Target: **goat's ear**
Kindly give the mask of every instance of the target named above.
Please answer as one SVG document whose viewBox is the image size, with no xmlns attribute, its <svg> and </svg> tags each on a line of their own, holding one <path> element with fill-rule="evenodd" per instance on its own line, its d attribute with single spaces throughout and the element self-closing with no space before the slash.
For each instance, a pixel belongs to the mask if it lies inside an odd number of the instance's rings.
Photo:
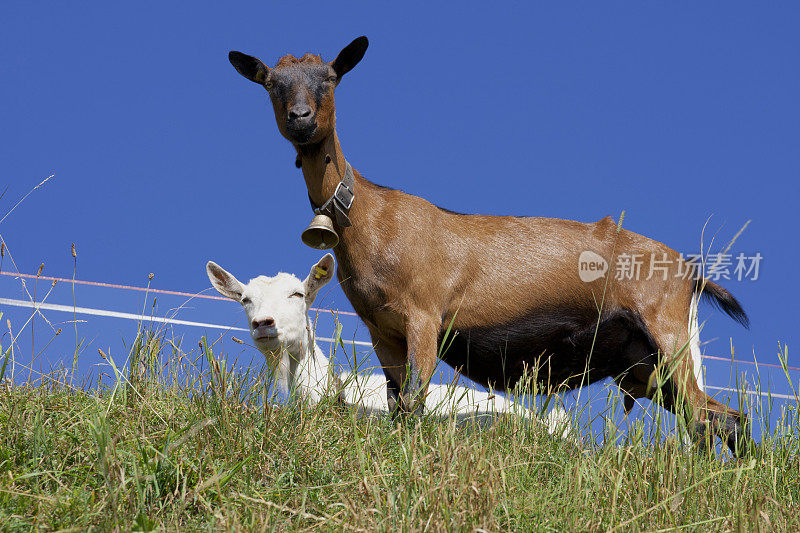
<svg viewBox="0 0 800 533">
<path fill-rule="evenodd" d="M 338 78 L 340 79 L 360 62 L 366 52 L 369 42 L 366 36 L 362 36 L 355 39 L 340 52 L 334 61 L 330 63 Z"/>
<path fill-rule="evenodd" d="M 262 61 L 255 57 L 247 55 L 237 51 L 231 51 L 229 54 L 229 61 L 242 76 L 256 83 L 263 85 L 266 81 L 269 69 Z"/>
<path fill-rule="evenodd" d="M 237 301 L 240 301 L 243 293 L 244 287 L 234 276 L 212 261 L 209 261 L 206 266 L 207 275 L 212 284 L 217 291 L 224 296 Z"/>
<path fill-rule="evenodd" d="M 335 262 L 332 255 L 328 253 L 317 263 L 312 267 L 310 273 L 304 282 L 306 293 L 306 299 L 309 305 L 314 301 L 320 289 L 330 281 L 333 277 L 335 266 Z"/>
</svg>

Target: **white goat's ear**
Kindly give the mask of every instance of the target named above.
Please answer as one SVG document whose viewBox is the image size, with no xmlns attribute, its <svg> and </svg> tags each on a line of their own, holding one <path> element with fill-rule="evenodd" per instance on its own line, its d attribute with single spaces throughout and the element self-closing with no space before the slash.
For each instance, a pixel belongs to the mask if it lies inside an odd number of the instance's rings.
<svg viewBox="0 0 800 533">
<path fill-rule="evenodd" d="M 243 295 L 244 286 L 234 276 L 212 261 L 209 261 L 206 266 L 207 274 L 214 288 L 222 295 L 234 300 L 239 301 Z"/>
<path fill-rule="evenodd" d="M 330 281 L 333 277 L 335 266 L 335 262 L 332 255 L 328 253 L 317 263 L 312 267 L 310 273 L 304 282 L 306 294 L 306 301 L 310 304 L 314 301 L 320 289 Z"/>
</svg>

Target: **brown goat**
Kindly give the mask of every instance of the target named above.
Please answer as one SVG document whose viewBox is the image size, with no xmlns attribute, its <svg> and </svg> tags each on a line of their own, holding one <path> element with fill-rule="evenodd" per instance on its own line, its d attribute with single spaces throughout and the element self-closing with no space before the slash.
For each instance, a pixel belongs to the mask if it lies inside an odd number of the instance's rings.
<svg viewBox="0 0 800 533">
<path fill-rule="evenodd" d="M 746 326 L 747 317 L 734 297 L 720 286 L 685 273 L 699 269 L 682 262 L 678 253 L 661 243 L 620 228 L 609 216 L 595 223 L 532 217 L 464 215 L 444 210 L 419 197 L 373 184 L 355 171 L 354 200 L 348 212 L 351 225 L 333 222 L 341 240 L 334 250 L 339 266 L 337 275 L 346 296 L 369 329 L 376 353 L 389 381 L 389 406 L 407 411 L 419 406 L 416 395 L 424 393 L 437 361 L 439 344 L 451 323 L 455 336 L 441 358 L 471 379 L 504 391 L 520 381 L 528 369 L 536 369 L 548 386 L 574 387 L 611 376 L 626 394 L 626 410 L 631 408 L 634 398 L 653 397 L 660 383 L 664 406 L 680 413 L 678 399 L 686 399 L 698 437 L 711 432 L 722 437 L 733 451 L 742 450 L 747 433 L 742 415 L 705 395 L 696 384 L 689 352 L 689 309 L 701 293 Z M 347 164 L 335 130 L 334 90 L 344 75 L 361 60 L 368 46 L 367 37 L 358 37 L 329 64 L 311 53 L 299 59 L 287 54 L 271 69 L 257 58 L 233 51 L 228 56 L 233 65 L 242 76 L 267 88 L 280 131 L 294 145 L 312 204 L 319 206 L 331 197 L 345 174 Z M 584 283 L 579 276 L 579 257 L 587 250 L 610 262 L 624 254 L 641 254 L 641 272 L 648 272 L 652 262 L 661 261 L 659 274 L 648 279 L 615 279 L 609 274 Z M 660 368 L 666 377 L 662 382 L 654 378 Z"/>
</svg>

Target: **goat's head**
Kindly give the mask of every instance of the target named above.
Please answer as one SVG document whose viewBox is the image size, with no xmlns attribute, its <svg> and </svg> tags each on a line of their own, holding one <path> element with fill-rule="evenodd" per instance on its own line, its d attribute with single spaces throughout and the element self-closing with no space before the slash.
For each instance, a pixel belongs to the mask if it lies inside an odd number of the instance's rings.
<svg viewBox="0 0 800 533">
<path fill-rule="evenodd" d="M 292 351 L 299 349 L 306 338 L 307 314 L 320 289 L 332 279 L 335 266 L 332 254 L 327 254 L 313 266 L 307 278 L 303 282 L 292 274 L 280 273 L 273 277 L 260 276 L 251 280 L 246 284 L 241 283 L 237 278 L 212 261 L 207 262 L 206 267 L 207 274 L 212 284 L 220 294 L 241 303 L 245 310 L 251 336 L 257 348 L 265 354 L 280 354 L 283 348 Z"/>
<path fill-rule="evenodd" d="M 299 59 L 291 55 L 283 56 L 274 68 L 270 68 L 257 58 L 235 51 L 229 52 L 229 60 L 239 73 L 246 78 L 265 87 L 271 99 L 278 127 L 282 135 L 296 145 L 316 144 L 332 133 L 335 127 L 335 111 L 334 90 L 344 75 L 362 59 L 368 46 L 368 39 L 363 36 L 357 38 L 342 50 L 332 62 L 326 63 L 317 55 L 308 53 Z"/>
</svg>

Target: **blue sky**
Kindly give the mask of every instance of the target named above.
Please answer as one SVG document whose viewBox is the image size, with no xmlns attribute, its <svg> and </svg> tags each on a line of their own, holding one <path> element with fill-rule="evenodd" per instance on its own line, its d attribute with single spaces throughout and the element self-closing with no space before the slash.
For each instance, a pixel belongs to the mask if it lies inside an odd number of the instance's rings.
<svg viewBox="0 0 800 533">
<path fill-rule="evenodd" d="M 0 38 L 0 186 L 10 188 L 0 203 L 1 214 L 46 176 L 56 176 L 27 199 L 0 227 L 20 271 L 33 273 L 43 261 L 46 275 L 72 276 L 71 242 L 78 243 L 78 278 L 134 285 L 146 285 L 148 273 L 155 273 L 153 287 L 194 292 L 209 287 L 203 265 L 211 258 L 243 278 L 283 271 L 305 274 L 321 254 L 302 245 L 298 236 L 312 216 L 290 144 L 279 136 L 265 91 L 240 77 L 226 60 L 231 48 L 256 55 L 271 65 L 284 53 L 317 52 L 329 60 L 356 36 L 367 34 L 371 44 L 364 59 L 337 88 L 338 130 L 347 159 L 369 179 L 419 195 L 441 206 L 464 212 L 546 216 L 591 221 L 626 210 L 625 227 L 688 253 L 699 252 L 701 230 L 710 216 L 706 237 L 718 231 L 716 251 L 748 220 L 752 222 L 732 251 L 763 255 L 759 280 L 721 282 L 741 300 L 753 323 L 748 332 L 720 313 L 704 308 L 706 352 L 726 356 L 732 343 L 738 358 L 775 362 L 779 343 L 790 344 L 790 364 L 800 365 L 794 353 L 800 297 L 797 279 L 798 138 L 800 77 L 797 67 L 799 8 L 788 3 L 479 3 L 461 5 L 328 3 L 237 4 L 196 3 L 189 7 L 147 2 L 126 5 L 3 2 Z M 140 295 L 79 288 L 77 305 L 135 312 Z M 117 347 L 135 325 L 99 320 L 81 326 L 97 346 Z M 182 310 L 183 319 L 241 325 L 241 313 L 235 305 L 218 304 Z M 0 297 L 22 298 L 19 281 L 0 278 Z M 710 367 L 709 382 L 730 383 L 730 366 Z M 337 288 L 324 303 L 346 311 L 351 307 Z M 71 291 L 60 286 L 48 301 L 71 304 Z M 26 312 L 2 308 L 6 316 L 24 322 Z M 162 299 L 161 312 L 182 302 Z M 200 333 L 186 329 L 189 340 Z"/>
</svg>

